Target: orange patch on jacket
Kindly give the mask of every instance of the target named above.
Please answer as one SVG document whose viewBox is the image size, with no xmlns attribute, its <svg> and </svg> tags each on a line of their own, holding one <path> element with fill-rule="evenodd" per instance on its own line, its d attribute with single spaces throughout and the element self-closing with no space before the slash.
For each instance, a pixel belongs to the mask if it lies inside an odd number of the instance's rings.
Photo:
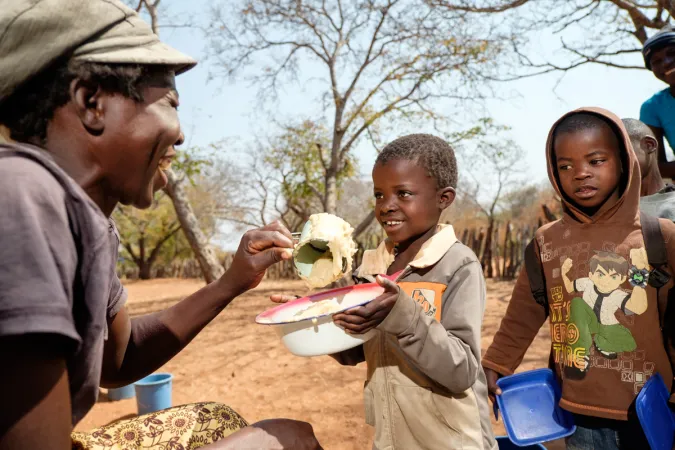
<svg viewBox="0 0 675 450">
<path fill-rule="evenodd" d="M 434 317 L 437 321 L 441 322 L 441 306 L 442 296 L 448 285 L 440 283 L 422 282 L 398 282 L 398 284 L 404 292 L 410 296 L 414 300 L 421 305 L 426 315 Z"/>
</svg>

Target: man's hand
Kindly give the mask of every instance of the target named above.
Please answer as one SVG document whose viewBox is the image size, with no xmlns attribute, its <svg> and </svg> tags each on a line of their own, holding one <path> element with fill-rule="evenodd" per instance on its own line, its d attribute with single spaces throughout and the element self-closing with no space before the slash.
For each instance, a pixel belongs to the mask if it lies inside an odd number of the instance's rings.
<svg viewBox="0 0 675 450">
<path fill-rule="evenodd" d="M 399 287 L 392 281 L 379 275 L 376 278 L 377 283 L 385 289 L 384 293 L 365 305 L 353 308 L 341 313 L 337 313 L 332 317 L 335 323 L 350 333 L 357 334 L 363 334 L 378 326 L 387 316 L 394 306 L 399 294 Z"/>
<path fill-rule="evenodd" d="M 484 367 L 483 368 L 484 372 L 486 376 L 488 392 L 488 396 L 493 405 L 496 401 L 496 396 L 502 394 L 501 389 L 497 385 L 497 380 L 502 376 L 494 370 Z"/>
<path fill-rule="evenodd" d="M 282 260 L 292 259 L 293 240 L 290 232 L 281 224 L 277 222 L 273 223 L 259 229 L 251 230 L 245 233 L 241 240 L 231 266 L 221 279 L 224 284 L 237 293 L 241 293 L 256 287 L 261 281 L 268 267 Z"/>
<path fill-rule="evenodd" d="M 309 423 L 288 419 L 271 419 L 258 422 L 235 433 L 222 440 L 203 448 L 210 450 L 323 450 L 314 433 L 313 428 Z"/>
<path fill-rule="evenodd" d="M 321 446 L 318 441 L 314 433 L 313 428 L 309 423 L 288 419 L 272 419 L 260 421 L 251 426 L 263 431 L 268 446 L 259 447 L 260 449 L 271 450 L 287 450 L 321 450 Z"/>
</svg>

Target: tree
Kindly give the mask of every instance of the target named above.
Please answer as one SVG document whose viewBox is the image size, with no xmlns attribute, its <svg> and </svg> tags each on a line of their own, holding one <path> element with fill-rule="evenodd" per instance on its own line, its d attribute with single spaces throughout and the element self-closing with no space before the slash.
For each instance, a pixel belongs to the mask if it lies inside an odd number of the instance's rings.
<svg viewBox="0 0 675 450">
<path fill-rule="evenodd" d="M 245 229 L 253 227 L 262 227 L 279 218 L 282 214 L 279 206 L 281 195 L 277 178 L 273 168 L 265 159 L 260 149 L 247 149 L 236 160 L 232 158 L 226 159 L 220 158 L 210 161 L 208 167 L 204 167 L 195 184 L 205 194 L 203 198 L 207 199 L 209 203 L 209 208 L 207 216 L 219 221 L 226 221 L 234 224 L 237 229 Z M 221 145 L 217 143 L 213 148 L 220 149 Z"/>
<path fill-rule="evenodd" d="M 516 143 L 510 140 L 500 140 L 494 139 L 481 142 L 476 148 L 472 157 L 473 165 L 464 167 L 472 167 L 476 169 L 464 171 L 473 181 L 473 183 L 465 182 L 468 187 L 460 191 L 461 196 L 473 203 L 488 221 L 484 244 L 479 255 L 481 263 L 486 271 L 486 276 L 490 278 L 493 276 L 492 255 L 492 240 L 494 236 L 495 224 L 505 194 L 515 186 L 518 181 L 523 181 L 520 177 L 522 171 L 523 151 Z"/>
<path fill-rule="evenodd" d="M 271 139 L 266 143 L 259 143 L 258 151 L 244 153 L 253 155 L 244 168 L 228 161 L 229 173 L 243 174 L 230 183 L 227 189 L 228 197 L 236 199 L 230 207 L 225 219 L 243 226 L 260 226 L 275 218 L 280 218 L 289 229 L 298 231 L 311 214 L 324 211 L 326 203 L 325 188 L 327 169 L 326 144 L 330 139 L 325 126 L 307 120 L 296 126 L 286 126 L 282 134 Z M 357 161 L 349 154 L 337 177 L 338 195 L 337 214 L 353 225 L 355 239 L 372 226 L 376 215 L 373 209 L 372 185 L 369 180 L 362 180 L 357 175 Z M 505 127 L 494 124 L 492 120 L 484 118 L 475 126 L 465 130 L 448 134 L 447 140 L 459 150 L 467 143 L 503 131 Z"/>
<path fill-rule="evenodd" d="M 675 13 L 675 3 L 671 0 L 515 0 L 434 0 L 434 4 L 441 8 L 456 10 L 460 8 L 471 14 L 492 14 L 497 13 L 510 17 L 509 26 L 514 27 L 514 36 L 521 36 L 512 40 L 517 59 L 517 66 L 527 71 L 516 71 L 516 76 L 530 76 L 555 71 L 566 71 L 590 63 L 604 65 L 617 68 L 644 69 L 644 64 L 637 64 L 626 56 L 640 54 L 642 46 L 649 36 L 666 25 L 672 24 Z M 560 40 L 562 52 L 548 52 L 549 54 L 562 53 L 563 59 L 544 58 L 536 61 L 527 51 L 526 34 L 530 31 L 549 30 L 561 36 Z"/>
<path fill-rule="evenodd" d="M 330 135 L 326 127 L 311 121 L 305 121 L 297 126 L 287 126 L 283 134 L 272 140 L 264 156 L 266 162 L 278 176 L 279 188 L 287 210 L 281 216 L 286 217 L 291 213 L 299 218 L 303 222 L 307 220 L 312 213 L 329 210 L 328 186 L 330 174 L 330 161 L 325 150 L 330 147 Z M 355 172 L 355 161 L 351 155 L 346 155 L 339 165 L 335 178 L 336 189 L 339 195 L 343 181 L 353 176 Z M 334 214 L 338 213 L 337 206 L 333 210 Z"/>
<path fill-rule="evenodd" d="M 118 205 L 112 216 L 119 227 L 123 253 L 139 269 L 139 278 L 148 279 L 152 277 L 154 267 L 158 264 L 171 264 L 174 260 L 192 257 L 193 253 L 184 233 L 178 233 L 183 228 L 176 215 L 172 200 L 166 192 L 160 191 L 149 209 L 139 210 L 130 206 Z M 182 191 L 186 197 L 185 201 L 190 204 L 199 228 L 207 241 L 213 238 L 219 226 L 223 212 L 228 206 L 228 197 L 224 197 L 223 176 L 213 176 L 209 173 L 195 170 L 202 162 L 194 160 L 191 164 L 190 180 L 182 184 Z M 180 155 L 179 162 L 185 165 L 192 151 L 188 151 Z"/>
<path fill-rule="evenodd" d="M 201 268 L 205 281 L 209 283 L 219 278 L 224 271 L 206 237 L 199 226 L 199 222 L 188 199 L 183 183 L 186 178 L 185 174 L 178 174 L 172 170 L 166 171 L 168 182 L 165 191 L 173 203 L 176 215 L 184 234 L 188 241 Z M 146 11 L 150 18 L 150 23 L 155 34 L 159 35 L 159 22 L 158 9 L 161 0 L 141 0 L 137 1 L 127 0 L 128 2 L 136 3 L 136 12 Z M 182 165 L 185 173 L 189 172 L 188 162 L 192 161 L 188 157 Z"/>
<path fill-rule="evenodd" d="M 325 171 L 319 196 L 324 211 L 335 214 L 337 210 L 340 174 L 349 164 L 351 152 L 363 139 L 378 140 L 377 128 L 385 116 L 390 124 L 426 119 L 446 124 L 447 117 L 434 110 L 434 101 L 441 99 L 460 101 L 479 100 L 487 94 L 486 81 L 495 76 L 497 59 L 503 50 L 502 37 L 493 27 L 465 21 L 465 14 L 432 7 L 424 0 L 357 0 L 348 2 L 317 0 L 243 0 L 235 6 L 239 11 L 232 13 L 232 4 L 215 6 L 208 34 L 210 41 L 210 56 L 218 65 L 214 75 L 249 80 L 257 85 L 262 99 L 274 99 L 280 88 L 292 80 L 300 81 L 301 68 L 319 67 L 321 71 L 321 98 L 328 139 L 320 149 Z"/>
<path fill-rule="evenodd" d="M 130 206 L 119 205 L 112 216 L 119 226 L 121 242 L 125 253 L 139 269 L 139 278 L 146 280 L 151 278 L 152 269 L 165 245 L 172 239 L 181 228 L 173 212 L 169 198 L 162 193 L 154 202 L 152 206 L 145 210 L 140 210 Z"/>
</svg>

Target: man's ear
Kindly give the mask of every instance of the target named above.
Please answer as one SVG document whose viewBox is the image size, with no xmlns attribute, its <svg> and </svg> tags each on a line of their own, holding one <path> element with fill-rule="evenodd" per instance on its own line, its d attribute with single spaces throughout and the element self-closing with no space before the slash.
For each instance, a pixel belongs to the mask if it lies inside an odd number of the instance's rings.
<svg viewBox="0 0 675 450">
<path fill-rule="evenodd" d="M 651 154 L 655 152 L 658 148 L 658 143 L 654 137 L 650 136 L 645 136 L 640 140 L 640 145 L 645 154 Z"/>
<path fill-rule="evenodd" d="M 456 195 L 455 189 L 451 187 L 446 187 L 439 190 L 438 194 L 439 204 L 439 209 L 443 210 L 450 206 L 454 202 Z"/>
<path fill-rule="evenodd" d="M 77 78 L 71 82 L 70 89 L 70 95 L 76 112 L 85 129 L 86 129 L 92 134 L 98 136 L 102 134 L 105 127 L 104 122 L 103 93 L 99 85 Z"/>
</svg>

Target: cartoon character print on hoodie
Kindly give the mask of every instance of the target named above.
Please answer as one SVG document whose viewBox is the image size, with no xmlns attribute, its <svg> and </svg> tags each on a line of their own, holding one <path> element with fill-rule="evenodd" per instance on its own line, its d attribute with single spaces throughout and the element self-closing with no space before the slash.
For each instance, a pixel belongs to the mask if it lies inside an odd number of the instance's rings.
<svg viewBox="0 0 675 450">
<path fill-rule="evenodd" d="M 610 112 L 597 108 L 584 108 L 573 112 L 589 112 L 608 118 L 620 139 L 624 174 L 619 200 L 613 205 L 604 204 L 591 218 L 566 199 L 556 175 L 553 153 L 553 131 L 564 116 L 552 127 L 547 144 L 548 177 L 562 200 L 564 212 L 562 219 L 545 225 L 535 233 L 535 242 L 546 282 L 552 343 L 551 359 L 562 386 L 561 407 L 576 413 L 607 418 L 625 420 L 630 405 L 645 382 L 658 370 L 669 386 L 673 376 L 660 328 L 660 313 L 664 308 L 668 289 L 673 282 L 660 290 L 658 300 L 656 290 L 644 282 L 649 267 L 641 230 L 639 211 L 640 175 L 638 162 L 633 152 L 628 135 L 620 119 Z M 494 339 L 483 360 L 483 365 L 505 375 L 513 373 L 546 318 L 546 312 L 532 297 L 526 271 L 522 270 L 513 292 L 507 312 Z M 667 244 L 670 268 L 675 250 L 675 227 L 671 221 L 659 220 Z"/>
<path fill-rule="evenodd" d="M 637 345 L 630 329 L 619 321 L 622 316 L 629 323 L 628 317 L 634 314 L 643 314 L 649 305 L 645 285 L 648 264 L 644 248 L 630 250 L 631 264 L 619 254 L 607 251 L 596 251 L 588 263 L 589 269 L 587 277 L 570 279 L 569 275 L 573 268 L 572 258 L 566 258 L 561 267 L 561 275 L 566 293 L 574 296 L 566 305 L 565 335 L 553 346 L 557 351 L 554 355 L 555 362 L 563 365 L 567 376 L 583 378 L 591 366 L 591 348 L 602 357 L 608 360 L 616 359 L 620 353 L 633 352 Z M 633 291 L 620 288 L 629 277 Z M 635 381 L 636 376 L 629 376 L 626 372 L 625 381 Z M 638 374 L 637 384 L 643 381 Z"/>
</svg>

